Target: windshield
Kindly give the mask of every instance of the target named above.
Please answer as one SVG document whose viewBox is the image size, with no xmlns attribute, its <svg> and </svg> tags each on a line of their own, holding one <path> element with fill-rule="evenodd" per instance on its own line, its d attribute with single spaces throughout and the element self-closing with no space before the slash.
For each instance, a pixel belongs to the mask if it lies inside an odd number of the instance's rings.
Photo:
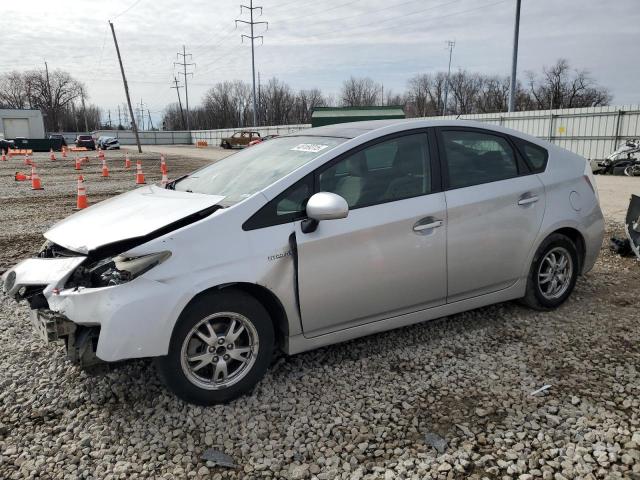
<svg viewBox="0 0 640 480">
<path fill-rule="evenodd" d="M 246 149 L 199 170 L 176 182 L 174 190 L 225 196 L 220 205 L 230 206 L 256 193 L 322 154 L 347 140 L 343 138 L 302 136 L 281 137 Z"/>
</svg>

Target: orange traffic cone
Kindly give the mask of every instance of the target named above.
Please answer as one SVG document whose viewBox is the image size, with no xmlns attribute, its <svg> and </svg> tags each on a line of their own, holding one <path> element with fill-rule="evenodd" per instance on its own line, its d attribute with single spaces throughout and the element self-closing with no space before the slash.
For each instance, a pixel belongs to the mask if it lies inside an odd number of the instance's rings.
<svg viewBox="0 0 640 480">
<path fill-rule="evenodd" d="M 136 185 L 139 185 L 146 184 L 145 178 L 142 169 L 141 161 L 137 159 L 136 174 Z"/>
<path fill-rule="evenodd" d="M 26 174 L 22 172 L 16 172 L 14 177 L 15 181 L 25 181 L 29 179 L 30 177 Z"/>
<path fill-rule="evenodd" d="M 163 172 L 162 174 L 161 185 L 163 188 L 166 187 L 166 186 L 168 182 L 168 177 L 167 172 Z"/>
<path fill-rule="evenodd" d="M 56 159 L 55 155 L 52 148 L 50 149 L 50 153 L 49 157 L 51 161 L 55 161 Z"/>
<path fill-rule="evenodd" d="M 161 173 L 166 174 L 168 173 L 168 171 L 165 158 L 164 155 L 161 154 L 160 161 Z"/>
<path fill-rule="evenodd" d="M 84 180 L 82 175 L 79 175 L 77 182 L 77 202 L 75 210 L 80 210 L 88 207 L 87 200 L 86 188 L 84 185 Z"/>
<path fill-rule="evenodd" d="M 109 177 L 109 172 L 108 167 L 106 163 L 106 161 L 103 157 L 102 162 L 102 177 L 106 178 Z"/>
<path fill-rule="evenodd" d="M 129 155 L 127 152 L 125 155 L 125 169 L 130 169 L 131 165 L 131 161 L 130 160 Z"/>
<path fill-rule="evenodd" d="M 104 160 L 105 159 L 105 155 L 102 149 L 100 147 L 98 150 L 98 157 L 100 160 Z"/>
<path fill-rule="evenodd" d="M 75 170 L 81 170 L 81 162 L 80 160 L 76 155 L 75 160 Z"/>
<path fill-rule="evenodd" d="M 62 158 L 67 158 L 67 149 L 64 145 L 62 148 Z"/>
<path fill-rule="evenodd" d="M 6 161 L 6 151 L 4 150 L 2 150 L 1 161 Z"/>
<path fill-rule="evenodd" d="M 31 158 L 27 155 L 25 155 L 24 162 L 25 165 L 32 165 L 32 162 Z"/>
<path fill-rule="evenodd" d="M 31 181 L 32 185 L 31 189 L 34 190 L 43 190 L 40 179 L 36 171 L 36 167 L 34 163 L 31 166 Z"/>
</svg>

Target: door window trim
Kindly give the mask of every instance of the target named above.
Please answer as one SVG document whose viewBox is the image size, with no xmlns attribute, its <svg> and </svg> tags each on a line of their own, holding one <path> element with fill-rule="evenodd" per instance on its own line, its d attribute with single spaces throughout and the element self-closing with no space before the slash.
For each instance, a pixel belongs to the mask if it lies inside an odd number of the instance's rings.
<svg viewBox="0 0 640 480">
<path fill-rule="evenodd" d="M 443 192 L 442 183 L 441 164 L 439 160 L 436 134 L 433 127 L 423 127 L 389 134 L 370 140 L 347 151 L 328 161 L 292 184 L 252 214 L 242 225 L 243 230 L 247 231 L 295 222 L 307 218 L 305 212 L 284 215 L 280 217 L 271 215 L 267 207 L 276 204 L 277 200 L 286 192 L 293 190 L 306 181 L 311 182 L 311 195 L 320 192 L 319 178 L 321 173 L 348 157 L 365 149 L 386 141 L 410 135 L 425 134 L 428 146 L 428 160 L 431 171 L 431 192 L 401 199 L 391 199 L 386 201 L 363 205 L 349 209 L 352 210 L 414 198 Z"/>
<path fill-rule="evenodd" d="M 500 132 L 488 129 L 476 127 L 458 126 L 442 126 L 440 127 L 434 127 L 438 152 L 438 156 L 442 180 L 443 190 L 447 191 L 487 184 L 533 174 L 528 164 L 522 156 L 517 146 L 510 135 Z M 469 186 L 451 187 L 450 182 L 448 166 L 442 133 L 445 131 L 458 131 L 484 134 L 501 138 L 509 145 L 513 152 L 514 157 L 516 161 L 517 175 L 513 177 L 470 185 Z"/>
</svg>

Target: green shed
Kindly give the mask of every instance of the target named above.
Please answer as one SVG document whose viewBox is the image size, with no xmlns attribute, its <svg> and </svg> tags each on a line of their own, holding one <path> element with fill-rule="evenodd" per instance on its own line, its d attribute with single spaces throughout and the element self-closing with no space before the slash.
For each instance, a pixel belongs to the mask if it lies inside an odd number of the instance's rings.
<svg viewBox="0 0 640 480">
<path fill-rule="evenodd" d="M 341 123 L 370 120 L 397 119 L 402 119 L 406 118 L 404 111 L 402 106 L 368 106 L 366 107 L 318 107 L 313 110 L 312 117 L 312 127 L 316 127 Z"/>
</svg>

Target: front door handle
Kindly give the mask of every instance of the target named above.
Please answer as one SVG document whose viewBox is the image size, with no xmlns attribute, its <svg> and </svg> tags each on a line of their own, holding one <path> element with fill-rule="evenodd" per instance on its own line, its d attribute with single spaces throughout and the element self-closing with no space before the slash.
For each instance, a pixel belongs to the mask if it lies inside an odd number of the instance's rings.
<svg viewBox="0 0 640 480">
<path fill-rule="evenodd" d="M 533 196 L 524 196 L 519 199 L 518 204 L 518 205 L 523 206 L 535 203 L 539 200 L 539 197 L 535 195 L 531 195 Z"/>
<path fill-rule="evenodd" d="M 443 225 L 443 221 L 436 219 L 433 217 L 425 217 L 414 224 L 413 230 L 417 232 L 429 229 L 437 228 Z"/>
</svg>

